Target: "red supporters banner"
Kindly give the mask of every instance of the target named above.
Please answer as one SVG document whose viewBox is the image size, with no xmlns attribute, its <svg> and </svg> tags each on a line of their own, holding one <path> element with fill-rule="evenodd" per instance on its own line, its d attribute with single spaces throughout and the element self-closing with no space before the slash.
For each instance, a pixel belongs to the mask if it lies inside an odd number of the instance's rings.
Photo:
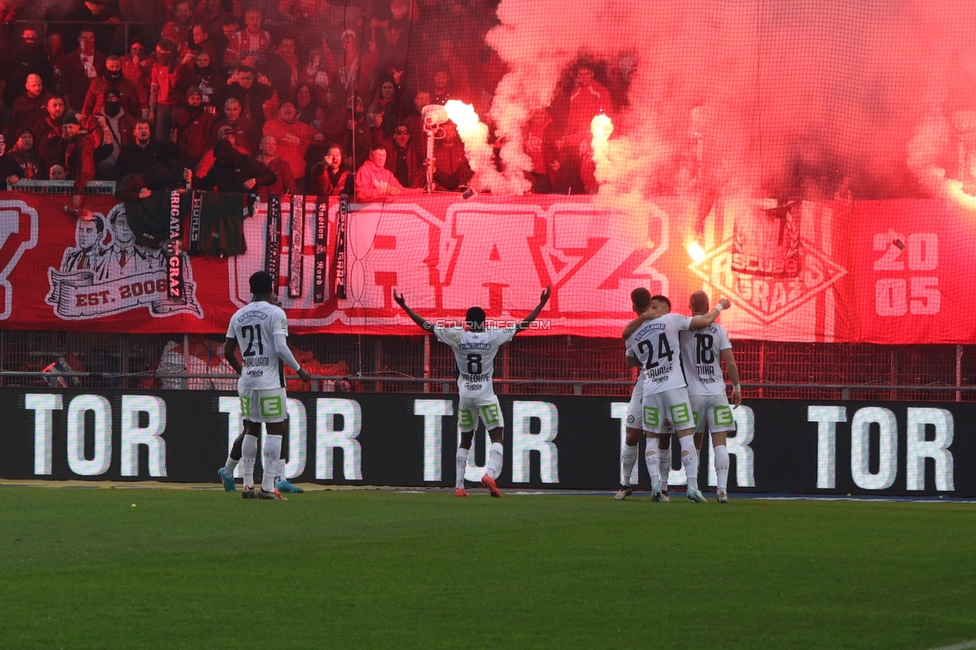
<svg viewBox="0 0 976 650">
<path fill-rule="evenodd" d="M 347 219 L 344 247 L 345 299 L 335 297 L 337 201 L 328 204 L 328 234 L 316 225 L 325 208 L 306 196 L 304 205 L 281 211 L 279 281 L 280 295 L 294 333 L 420 334 L 391 299 L 395 287 L 423 317 L 449 325 L 462 320 L 468 307 L 480 304 L 499 325 L 523 318 L 536 305 L 543 287 L 552 285 L 554 295 L 528 334 L 616 337 L 630 317 L 630 291 L 640 286 L 671 297 L 674 312 L 686 313 L 689 294 L 703 288 L 714 301 L 727 295 L 734 304 L 720 319 L 735 339 L 909 343 L 971 343 L 976 337 L 976 319 L 968 314 L 976 268 L 976 217 L 950 202 L 927 200 L 774 204 L 758 200 L 723 200 L 696 228 L 693 204 L 678 197 L 648 199 L 626 209 L 600 207 L 593 198 L 546 195 L 460 199 L 460 195 L 438 194 L 379 204 L 353 204 Z M 0 201 L 0 318 L 7 329 L 222 333 L 234 311 L 249 300 L 248 276 L 267 267 L 267 203 L 259 200 L 241 225 L 247 250 L 237 256 L 189 255 L 171 242 L 157 250 L 134 245 L 124 206 L 110 197 L 86 197 L 90 220 L 65 216 L 65 197 L 5 193 Z M 330 276 L 313 291 L 294 289 L 321 275 L 324 267 Z M 170 288 L 173 267 L 182 269 L 182 292 Z M 292 246 L 294 228 L 300 227 L 301 245 Z M 687 245 L 694 241 L 701 247 L 693 260 Z"/>
</svg>

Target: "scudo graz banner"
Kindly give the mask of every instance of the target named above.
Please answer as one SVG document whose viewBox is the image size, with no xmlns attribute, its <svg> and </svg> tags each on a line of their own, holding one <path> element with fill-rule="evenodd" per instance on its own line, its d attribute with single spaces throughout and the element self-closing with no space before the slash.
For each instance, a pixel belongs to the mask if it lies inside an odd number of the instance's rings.
<svg viewBox="0 0 976 650">
<path fill-rule="evenodd" d="M 436 195 L 384 204 L 361 204 L 341 220 L 336 203 L 307 197 L 280 197 L 269 225 L 267 201 L 258 200 L 249 216 L 216 213 L 208 201 L 155 202 L 169 237 L 158 250 L 134 244 L 125 207 L 110 197 L 87 197 L 91 220 L 65 216 L 63 197 L 3 193 L 0 202 L 0 320 L 8 328 L 100 331 L 222 333 L 232 313 L 250 299 L 247 278 L 258 269 L 277 268 L 279 292 L 294 332 L 419 334 L 391 298 L 395 287 L 421 315 L 448 324 L 461 321 L 468 306 L 481 305 L 499 325 L 522 318 L 534 307 L 544 286 L 553 286 L 553 296 L 528 335 L 617 336 L 631 315 L 629 293 L 638 285 L 670 296 L 676 311 L 685 312 L 689 294 L 703 288 L 713 299 L 728 295 L 735 305 L 720 318 L 734 339 L 909 343 L 968 343 L 976 338 L 976 320 L 969 309 L 976 282 L 976 218 L 952 203 L 930 200 L 772 204 L 759 200 L 721 200 L 698 228 L 693 222 L 693 202 L 676 197 L 647 199 L 634 206 L 600 207 L 592 197 L 539 196 L 508 197 Z M 228 248 L 223 242 L 240 229 L 246 251 L 226 258 L 211 254 Z M 702 252 L 694 262 L 685 247 L 694 239 Z"/>
<path fill-rule="evenodd" d="M 906 403 L 822 402 L 755 400 L 734 410 L 737 432 L 727 440 L 731 461 L 729 488 L 734 492 L 911 496 L 919 495 L 976 496 L 976 404 L 915 405 Z M 156 392 L 2 389 L 0 399 L 7 422 L 1 433 L 0 477 L 9 479 L 152 480 L 180 482 L 216 482 L 216 469 L 223 464 L 229 444 L 241 429 L 239 399 L 231 393 L 180 391 Z M 294 394 L 288 399 L 289 433 L 284 446 L 290 478 L 332 485 L 453 486 L 457 440 L 456 396 L 357 394 L 344 395 Z M 506 489 L 541 488 L 612 490 L 621 482 L 619 456 L 625 424 L 627 401 L 597 397 L 549 397 L 501 398 L 505 429 L 505 462 L 498 484 Z M 486 436 L 479 432 L 465 477 L 476 484 L 484 473 Z M 701 485 L 715 486 L 716 476 L 707 450 L 700 468 Z M 671 486 L 685 484 L 684 471 L 677 468 L 671 475 Z M 637 482 L 649 488 L 646 469 L 639 462 Z"/>
</svg>

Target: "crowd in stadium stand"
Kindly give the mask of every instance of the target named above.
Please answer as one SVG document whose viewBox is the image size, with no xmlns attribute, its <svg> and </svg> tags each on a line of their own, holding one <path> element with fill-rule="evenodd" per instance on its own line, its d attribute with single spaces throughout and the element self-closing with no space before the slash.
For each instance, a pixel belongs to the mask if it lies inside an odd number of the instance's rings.
<svg viewBox="0 0 976 650">
<path fill-rule="evenodd" d="M 424 106 L 457 99 L 471 104 L 484 116 L 504 66 L 483 38 L 495 21 L 493 0 L 352 0 L 334 3 L 317 0 L 62 0 L 53 2 L 0 0 L 2 75 L 3 174 L 8 183 L 53 178 L 61 168 L 79 193 L 89 180 L 115 180 L 127 195 L 191 183 L 206 190 L 270 193 L 339 193 L 352 191 L 353 172 L 370 160 L 373 145 L 382 143 L 394 184 L 408 191 L 426 187 L 430 175 L 438 191 L 464 191 L 472 173 L 453 123 L 444 124 L 429 162 L 421 113 Z M 594 70 L 583 65 L 550 110 L 533 116 L 525 144 L 534 164 L 532 180 L 536 192 L 588 192 L 596 188 L 587 150 L 590 118 L 598 112 L 614 112 L 612 91 L 594 78 Z"/>
</svg>

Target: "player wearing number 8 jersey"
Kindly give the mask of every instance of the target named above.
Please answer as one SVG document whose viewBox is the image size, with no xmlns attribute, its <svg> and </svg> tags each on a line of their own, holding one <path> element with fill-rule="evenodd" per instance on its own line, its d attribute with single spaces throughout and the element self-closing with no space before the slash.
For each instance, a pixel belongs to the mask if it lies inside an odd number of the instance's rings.
<svg viewBox="0 0 976 650">
<path fill-rule="evenodd" d="M 394 299 L 415 323 L 428 332 L 433 332 L 438 339 L 452 348 L 459 373 L 458 381 L 459 393 L 458 424 L 461 438 L 456 457 L 456 475 L 455 496 L 466 497 L 464 475 L 471 444 L 480 418 L 491 439 L 486 472 L 481 481 L 494 497 L 501 497 L 496 482 L 503 465 L 504 422 L 498 399 L 493 390 L 493 361 L 500 346 L 509 341 L 520 331 L 528 328 L 539 314 L 550 297 L 551 290 L 548 286 L 541 296 L 540 302 L 528 316 L 512 328 L 486 328 L 486 313 L 479 307 L 471 307 L 466 314 L 467 329 L 460 327 L 439 327 L 421 317 L 408 307 L 403 296 L 393 292 Z"/>
<path fill-rule="evenodd" d="M 741 391 L 738 370 L 732 352 L 732 347 L 725 329 L 720 324 L 714 323 L 702 329 L 680 332 L 681 358 L 688 387 L 688 391 L 696 422 L 696 438 L 703 437 L 706 430 L 711 434 L 717 482 L 717 499 L 719 503 L 728 503 L 727 486 L 729 467 L 729 457 L 727 449 L 727 432 L 735 430 L 735 423 L 727 396 L 721 362 L 724 358 L 733 386 L 733 402 L 736 408 L 741 404 Z M 690 308 L 693 315 L 706 314 L 709 306 L 708 296 L 702 291 L 697 291 L 690 296 Z M 701 442 L 696 440 L 696 449 L 701 450 Z"/>
<path fill-rule="evenodd" d="M 660 305 L 652 306 L 626 327 L 623 334 L 628 350 L 634 353 L 641 365 L 644 378 L 643 403 L 643 428 L 647 433 L 662 434 L 666 420 L 670 421 L 678 435 L 681 448 L 681 458 L 688 477 L 688 500 L 700 503 L 705 500 L 698 488 L 698 457 L 694 444 L 694 429 L 693 412 L 681 366 L 679 332 L 691 329 L 700 329 L 712 324 L 720 311 L 731 304 L 724 298 L 718 307 L 704 315 L 691 318 L 664 312 Z M 657 499 L 662 491 L 659 472 L 650 470 L 652 485 L 652 498 Z M 657 443 L 657 438 L 648 436 L 648 446 Z"/>
<path fill-rule="evenodd" d="M 258 498 L 283 499 L 274 484 L 287 417 L 285 381 L 282 363 L 286 363 L 295 370 L 303 381 L 310 381 L 311 376 L 297 361 L 287 345 L 288 328 L 285 313 L 277 304 L 271 274 L 261 271 L 251 275 L 249 282 L 253 297 L 252 302 L 238 310 L 231 319 L 226 336 L 224 350 L 227 361 L 239 375 L 238 388 L 245 427 L 245 433 L 242 445 L 242 462 L 244 470 L 244 498 L 252 497 L 253 472 L 258 440 L 261 434 L 261 424 L 266 423 L 267 435 L 263 450 L 263 465 L 265 469 Z M 241 349 L 241 360 L 235 353 Z"/>
</svg>

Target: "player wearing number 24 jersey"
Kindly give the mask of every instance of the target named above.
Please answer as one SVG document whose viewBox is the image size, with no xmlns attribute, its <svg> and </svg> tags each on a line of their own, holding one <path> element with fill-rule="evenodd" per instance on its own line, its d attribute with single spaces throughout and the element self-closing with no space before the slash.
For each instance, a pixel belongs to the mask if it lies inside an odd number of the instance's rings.
<svg viewBox="0 0 976 650">
<path fill-rule="evenodd" d="M 706 314 L 690 318 L 665 312 L 660 305 L 653 306 L 624 328 L 623 334 L 628 350 L 639 360 L 644 378 L 643 404 L 643 427 L 646 432 L 661 435 L 666 420 L 671 422 L 678 435 L 681 446 L 681 458 L 688 477 L 688 499 L 697 503 L 704 503 L 704 497 L 698 489 L 698 457 L 694 444 L 694 427 L 693 412 L 681 366 L 679 332 L 706 327 L 713 323 L 722 309 L 729 307 L 731 302 L 724 298 L 718 307 Z M 662 493 L 659 472 L 651 470 L 652 500 Z M 659 303 L 667 301 L 663 296 Z"/>
<path fill-rule="evenodd" d="M 502 470 L 504 422 L 498 399 L 493 390 L 493 361 L 500 346 L 509 341 L 520 331 L 529 327 L 547 303 L 552 289 L 548 286 L 542 294 L 540 302 L 528 316 L 511 328 L 486 328 L 486 313 L 479 307 L 472 307 L 466 313 L 467 328 L 459 327 L 446 328 L 437 326 L 421 317 L 408 307 L 403 296 L 393 292 L 394 299 L 415 323 L 428 332 L 433 332 L 438 339 L 452 348 L 459 373 L 458 383 L 459 395 L 458 423 L 461 439 L 456 457 L 456 473 L 455 496 L 466 497 L 464 476 L 471 444 L 480 418 L 489 434 L 491 444 L 486 471 L 481 481 L 495 498 L 501 496 L 495 481 Z"/>
</svg>

